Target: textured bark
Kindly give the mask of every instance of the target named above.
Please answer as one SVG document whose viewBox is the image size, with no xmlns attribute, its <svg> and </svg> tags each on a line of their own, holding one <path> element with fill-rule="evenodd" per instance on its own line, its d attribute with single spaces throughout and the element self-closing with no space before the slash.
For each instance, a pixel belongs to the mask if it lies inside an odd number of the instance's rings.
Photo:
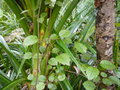
<svg viewBox="0 0 120 90">
<path fill-rule="evenodd" d="M 96 43 L 97 55 L 97 59 L 100 60 L 107 60 L 112 61 L 113 51 L 113 47 L 115 32 L 115 24 L 114 26 L 115 18 L 115 12 L 114 8 L 115 2 L 114 0 L 96 0 L 95 4 L 98 11 L 97 10 L 96 23 Z"/>
</svg>

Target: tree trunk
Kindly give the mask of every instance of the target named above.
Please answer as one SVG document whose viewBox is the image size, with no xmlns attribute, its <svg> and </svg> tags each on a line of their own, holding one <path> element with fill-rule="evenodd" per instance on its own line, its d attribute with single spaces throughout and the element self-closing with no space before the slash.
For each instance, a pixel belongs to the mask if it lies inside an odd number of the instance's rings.
<svg viewBox="0 0 120 90">
<path fill-rule="evenodd" d="M 97 9 L 96 24 L 96 41 L 97 57 L 97 62 L 98 60 L 97 64 L 99 64 L 101 60 L 108 60 L 112 62 L 113 62 L 113 47 L 114 43 L 115 31 L 115 24 L 114 26 L 115 20 L 115 8 L 114 10 L 115 1 L 113 0 L 96 0 L 95 3 L 95 5 Z M 108 90 L 114 90 L 115 87 L 113 86 L 115 85 L 109 86 L 104 85 L 101 81 L 100 86 L 101 90 L 102 88 L 106 88 Z M 109 72 L 111 71 L 106 71 L 104 72 L 108 72 L 108 77 L 110 73 Z"/>
<path fill-rule="evenodd" d="M 96 0 L 95 4 L 98 11 L 97 10 L 96 23 L 96 41 L 97 57 L 98 61 L 105 60 L 107 60 L 112 61 L 113 51 L 113 47 L 115 32 L 115 24 L 114 26 L 115 18 L 115 12 L 114 8 L 115 2 L 114 0 Z"/>
</svg>

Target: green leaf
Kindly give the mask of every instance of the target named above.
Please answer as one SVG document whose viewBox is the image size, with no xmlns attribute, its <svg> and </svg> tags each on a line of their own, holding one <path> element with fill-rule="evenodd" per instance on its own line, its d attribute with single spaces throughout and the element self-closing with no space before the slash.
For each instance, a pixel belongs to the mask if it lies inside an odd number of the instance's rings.
<svg viewBox="0 0 120 90">
<path fill-rule="evenodd" d="M 48 80 L 52 82 L 54 81 L 55 77 L 55 73 L 53 73 L 49 76 Z"/>
<path fill-rule="evenodd" d="M 41 53 L 44 53 L 46 49 L 44 46 L 40 46 L 40 48 L 39 48 Z"/>
<path fill-rule="evenodd" d="M 107 85 L 112 85 L 113 83 L 113 81 L 108 78 L 104 78 L 103 77 L 102 82 Z"/>
<path fill-rule="evenodd" d="M 111 70 L 116 68 L 115 65 L 110 62 L 111 61 L 105 60 L 103 60 L 100 62 L 100 66 L 104 68 L 104 69 Z"/>
<path fill-rule="evenodd" d="M 56 1 L 56 4 L 61 7 L 63 5 L 62 2 L 58 1 Z"/>
<path fill-rule="evenodd" d="M 56 90 L 57 88 L 57 86 L 55 84 L 49 83 L 48 86 L 49 89 L 52 90 Z"/>
<path fill-rule="evenodd" d="M 17 85 L 21 83 L 27 79 L 24 78 L 20 78 L 22 79 L 18 79 L 13 81 L 2 89 L 3 90 L 10 90 L 10 89 L 15 87 Z"/>
<path fill-rule="evenodd" d="M 11 81 L 12 80 L 10 80 L 6 77 L 4 75 L 0 74 L 0 84 L 4 86 L 8 85 Z"/>
<path fill-rule="evenodd" d="M 57 33 L 61 30 L 67 19 L 70 15 L 74 8 L 76 7 L 80 0 L 73 0 L 70 4 L 66 11 L 65 12 L 63 16 L 65 17 L 62 17 L 57 26 L 55 29 Z"/>
<path fill-rule="evenodd" d="M 46 77 L 44 75 L 40 75 L 38 78 L 39 81 L 41 82 L 45 82 L 46 81 Z"/>
<path fill-rule="evenodd" d="M 87 90 L 95 90 L 96 86 L 95 85 L 92 81 L 85 81 L 83 84 L 84 88 Z"/>
<path fill-rule="evenodd" d="M 70 57 L 65 53 L 61 54 L 60 55 L 56 57 L 56 60 L 60 63 L 64 65 L 66 65 L 70 66 Z"/>
<path fill-rule="evenodd" d="M 65 38 L 70 36 L 70 31 L 66 30 L 62 30 L 59 32 L 59 36 L 62 38 Z"/>
<path fill-rule="evenodd" d="M 33 35 L 29 35 L 31 36 L 26 37 L 23 43 L 24 46 L 29 46 L 34 44 L 38 42 L 38 40 L 37 36 Z"/>
<path fill-rule="evenodd" d="M 119 86 L 120 86 L 120 79 L 115 76 L 110 76 L 109 79 L 113 81 L 111 82 L 113 82 Z"/>
<path fill-rule="evenodd" d="M 65 37 L 64 42 L 69 45 L 70 44 L 72 44 L 72 42 L 71 38 L 66 38 Z"/>
<path fill-rule="evenodd" d="M 16 16 L 16 17 L 18 21 L 19 19 L 20 25 L 23 29 L 25 33 L 25 35 L 29 35 L 30 34 L 29 31 L 29 26 L 27 21 L 26 18 L 21 20 L 20 19 L 24 17 L 24 16 L 25 15 L 21 14 L 22 10 L 16 2 L 15 0 L 8 0 L 10 1 L 6 0 L 5 1 L 9 6 L 12 10 Z"/>
<path fill-rule="evenodd" d="M 44 20 L 44 18 L 42 17 L 38 19 L 38 22 L 42 24 Z"/>
<path fill-rule="evenodd" d="M 86 53 L 87 52 L 87 48 L 84 44 L 77 42 L 75 42 L 75 46 L 74 46 L 77 50 L 78 51 L 81 53 Z"/>
<path fill-rule="evenodd" d="M 11 64 L 14 68 L 17 73 L 20 65 L 19 64 L 19 63 L 16 58 L 12 51 L 11 51 L 3 37 L 0 35 L 0 48 L 1 46 L 3 50 L 4 49 L 7 54 L 8 54 L 10 58 Z M 22 74 L 25 75 L 26 75 L 24 71 L 22 69 Z"/>
<path fill-rule="evenodd" d="M 52 34 L 50 37 L 51 40 L 55 40 L 59 38 L 56 34 Z"/>
<path fill-rule="evenodd" d="M 36 85 L 36 89 L 39 90 L 43 90 L 45 87 L 45 83 L 41 82 L 40 82 Z"/>
<path fill-rule="evenodd" d="M 32 57 L 32 53 L 30 52 L 28 52 L 24 54 L 23 58 L 26 59 L 31 59 Z"/>
<path fill-rule="evenodd" d="M 73 88 L 67 78 L 64 79 L 66 80 L 59 82 L 59 83 L 62 89 L 63 90 L 73 90 Z"/>
<path fill-rule="evenodd" d="M 93 82 L 98 83 L 100 81 L 100 77 L 99 76 L 95 78 L 94 77 Z"/>
<path fill-rule="evenodd" d="M 33 74 L 29 74 L 27 78 L 28 80 L 32 80 L 34 78 Z"/>
<path fill-rule="evenodd" d="M 58 76 L 58 80 L 60 81 L 64 81 L 66 77 L 64 73 L 60 73 Z"/>
<path fill-rule="evenodd" d="M 103 77 L 107 77 L 107 74 L 105 72 L 101 72 L 101 76 Z"/>
<path fill-rule="evenodd" d="M 58 65 L 58 63 L 56 59 L 54 58 L 52 58 L 47 62 L 51 65 Z"/>
<path fill-rule="evenodd" d="M 119 78 L 120 78 L 120 67 L 119 69 L 115 71 L 116 76 Z"/>
<path fill-rule="evenodd" d="M 57 48 L 53 48 L 52 51 L 52 53 L 58 54 L 60 50 Z"/>
<path fill-rule="evenodd" d="M 86 75 L 89 81 L 90 80 L 91 80 L 95 78 L 99 75 L 99 70 L 97 68 L 89 66 L 86 70 Z"/>
</svg>

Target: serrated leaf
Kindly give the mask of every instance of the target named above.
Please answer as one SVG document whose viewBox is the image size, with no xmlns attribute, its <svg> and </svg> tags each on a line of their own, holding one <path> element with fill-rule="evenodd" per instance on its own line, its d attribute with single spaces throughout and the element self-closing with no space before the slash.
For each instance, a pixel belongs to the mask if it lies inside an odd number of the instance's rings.
<svg viewBox="0 0 120 90">
<path fill-rule="evenodd" d="M 70 57 L 65 53 L 61 54 L 56 57 L 56 60 L 60 63 L 64 65 L 68 65 L 69 67 L 70 63 Z"/>
<path fill-rule="evenodd" d="M 58 76 L 58 80 L 60 81 L 64 81 L 66 76 L 65 75 L 64 73 L 60 73 Z"/>
<path fill-rule="evenodd" d="M 77 42 L 75 42 L 75 46 L 74 46 L 77 50 L 78 52 L 82 53 L 86 53 L 87 49 L 87 48 L 84 44 Z"/>
<path fill-rule="evenodd" d="M 41 82 L 40 82 L 36 85 L 36 89 L 39 90 L 43 90 L 45 87 L 45 83 Z"/>
<path fill-rule="evenodd" d="M 99 75 L 99 70 L 97 68 L 93 67 L 91 67 L 91 66 L 87 68 L 86 71 L 86 75 L 89 81 L 90 80 L 91 80 L 95 78 Z"/>
<path fill-rule="evenodd" d="M 87 90 L 95 90 L 96 86 L 95 85 L 92 81 L 85 81 L 83 84 L 84 88 Z"/>
<path fill-rule="evenodd" d="M 25 46 L 29 46 L 34 44 L 38 42 L 38 40 L 37 36 L 33 35 L 31 35 L 27 37 L 24 39 L 23 45 Z"/>
<path fill-rule="evenodd" d="M 62 30 L 59 32 L 59 36 L 62 38 L 65 38 L 70 36 L 70 31 L 66 30 Z"/>
<path fill-rule="evenodd" d="M 32 57 L 32 53 L 30 52 L 28 52 L 24 54 L 23 58 L 26 59 L 31 59 Z"/>
<path fill-rule="evenodd" d="M 56 59 L 54 58 L 52 58 L 47 62 L 51 65 L 58 65 L 58 63 Z"/>
<path fill-rule="evenodd" d="M 52 51 L 52 53 L 58 54 L 60 50 L 57 48 L 53 48 Z"/>
<path fill-rule="evenodd" d="M 115 65 L 110 62 L 111 61 L 105 60 L 103 60 L 100 62 L 100 66 L 103 67 L 103 68 L 108 70 L 112 70 L 116 68 Z"/>
</svg>

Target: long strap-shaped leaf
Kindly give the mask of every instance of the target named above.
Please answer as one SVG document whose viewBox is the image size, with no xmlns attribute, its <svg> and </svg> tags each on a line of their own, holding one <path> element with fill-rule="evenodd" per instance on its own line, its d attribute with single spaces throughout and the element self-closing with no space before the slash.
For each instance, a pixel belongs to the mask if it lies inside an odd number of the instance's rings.
<svg viewBox="0 0 120 90">
<path fill-rule="evenodd" d="M 8 85 L 11 81 L 7 78 L 1 74 L 0 75 L 0 82 L 3 86 Z"/>
<path fill-rule="evenodd" d="M 25 78 L 20 78 L 22 79 L 18 79 L 13 81 L 5 87 L 1 90 L 9 90 L 13 88 L 17 85 L 26 80 Z"/>
<path fill-rule="evenodd" d="M 14 55 L 9 48 L 6 42 L 2 36 L 0 34 L 0 47 L 2 47 L 9 56 L 11 61 L 11 63 L 17 73 L 18 70 L 20 65 L 19 64 Z M 22 72 L 25 76 L 25 74 L 22 69 Z"/>
<path fill-rule="evenodd" d="M 56 6 L 54 6 L 52 14 L 48 23 L 48 24 L 44 38 L 45 36 L 45 38 L 48 37 L 50 35 L 53 29 L 54 24 L 59 14 L 60 9 L 61 7 L 56 4 L 54 5 Z M 60 1 L 62 4 L 63 0 L 62 0 L 57 0 Z"/>
<path fill-rule="evenodd" d="M 57 42 L 59 46 L 61 46 L 64 50 L 71 58 L 71 59 L 82 72 L 85 76 L 85 72 L 81 69 L 84 67 L 84 64 L 83 64 L 76 59 L 72 53 L 68 48 L 64 42 L 63 40 L 58 40 Z"/>
<path fill-rule="evenodd" d="M 21 18 L 25 17 L 20 13 L 22 12 L 21 9 L 20 9 L 15 1 L 16 0 L 5 0 L 6 4 L 7 3 L 14 13 L 16 16 L 19 21 L 20 20 L 20 26 L 21 24 L 22 29 L 23 28 L 26 35 L 29 35 L 29 30 L 28 25 L 25 19 L 23 19 Z M 22 19 L 22 20 L 21 20 L 20 19 Z"/>
<path fill-rule="evenodd" d="M 63 16 L 65 17 L 62 17 L 59 23 L 58 24 L 56 29 L 55 29 L 57 33 L 60 31 L 65 23 L 65 22 L 70 15 L 73 10 L 76 6 L 80 0 L 73 0 L 70 5 L 67 9 Z"/>
<path fill-rule="evenodd" d="M 73 89 L 69 82 L 67 78 L 63 81 L 61 82 L 59 82 L 59 83 L 62 89 L 63 90 L 73 90 Z"/>
</svg>

